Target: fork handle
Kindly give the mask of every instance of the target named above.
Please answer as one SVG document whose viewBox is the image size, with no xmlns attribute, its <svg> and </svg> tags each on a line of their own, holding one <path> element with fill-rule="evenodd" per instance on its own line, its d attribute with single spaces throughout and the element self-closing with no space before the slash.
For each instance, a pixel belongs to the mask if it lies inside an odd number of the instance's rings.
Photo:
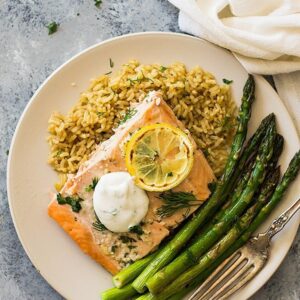
<svg viewBox="0 0 300 300">
<path fill-rule="evenodd" d="M 274 220 L 272 224 L 269 228 L 265 233 L 268 237 L 270 239 L 276 234 L 284 228 L 284 227 L 298 210 L 300 209 L 300 199 L 298 199 L 293 205 L 276 219 Z"/>
</svg>

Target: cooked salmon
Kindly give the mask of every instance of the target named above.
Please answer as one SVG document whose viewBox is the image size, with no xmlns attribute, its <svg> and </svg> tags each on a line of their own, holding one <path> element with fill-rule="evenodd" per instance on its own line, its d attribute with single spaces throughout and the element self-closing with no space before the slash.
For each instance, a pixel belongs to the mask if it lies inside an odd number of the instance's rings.
<svg viewBox="0 0 300 300">
<path fill-rule="evenodd" d="M 142 258 L 156 249 L 163 239 L 167 237 L 173 229 L 199 207 L 194 205 L 190 210 L 182 209 L 177 211 L 169 217 L 160 217 L 157 210 L 164 204 L 156 192 L 147 192 L 149 199 L 149 209 L 141 224 L 143 234 L 131 233 L 114 233 L 104 228 L 100 229 L 95 226 L 96 218 L 93 207 L 93 192 L 86 190 L 95 178 L 99 178 L 108 172 L 127 171 L 125 166 L 124 151 L 127 142 L 135 131 L 146 125 L 158 123 L 167 123 L 180 128 L 188 134 L 196 149 L 196 145 L 189 133 L 177 118 L 158 92 L 150 92 L 144 101 L 133 107 L 136 113 L 128 120 L 117 128 L 114 135 L 109 139 L 99 145 L 88 161 L 82 164 L 76 175 L 69 178 L 60 193 L 65 197 L 79 197 L 84 200 L 80 202 L 82 209 L 78 212 L 74 212 L 69 205 L 60 205 L 57 200 L 57 195 L 53 193 L 48 209 L 48 214 L 75 240 L 82 250 L 102 265 L 113 274 L 132 262 Z M 201 151 L 195 150 L 193 167 L 187 178 L 173 190 L 193 193 L 199 201 L 200 206 L 210 195 L 208 184 L 215 179 L 213 172 Z"/>
</svg>

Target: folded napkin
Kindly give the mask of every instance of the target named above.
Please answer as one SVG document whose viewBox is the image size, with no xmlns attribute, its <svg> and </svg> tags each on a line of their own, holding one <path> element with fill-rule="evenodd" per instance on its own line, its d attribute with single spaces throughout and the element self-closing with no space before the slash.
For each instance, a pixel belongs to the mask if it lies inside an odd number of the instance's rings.
<svg viewBox="0 0 300 300">
<path fill-rule="evenodd" d="M 168 0 L 173 4 L 180 9 L 179 18 L 179 26 L 181 30 L 200 37 L 220 46 L 231 50 L 237 58 L 246 69 L 250 73 L 269 75 L 274 75 L 275 84 L 280 97 L 284 102 L 291 115 L 300 135 L 300 0 L 261 0 L 257 1 L 251 0 Z"/>
</svg>

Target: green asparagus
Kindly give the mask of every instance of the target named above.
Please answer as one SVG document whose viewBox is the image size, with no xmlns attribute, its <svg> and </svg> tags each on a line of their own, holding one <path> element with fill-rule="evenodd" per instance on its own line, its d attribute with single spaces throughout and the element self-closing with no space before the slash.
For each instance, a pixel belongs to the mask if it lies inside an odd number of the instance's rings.
<svg viewBox="0 0 300 300">
<path fill-rule="evenodd" d="M 130 282 L 138 276 L 149 263 L 156 255 L 156 253 L 154 253 L 130 265 L 122 270 L 116 275 L 113 278 L 113 282 L 115 286 L 119 288 L 124 286 L 125 285 Z"/>
<path fill-rule="evenodd" d="M 239 216 L 251 202 L 253 196 L 264 179 L 266 174 L 267 163 L 272 157 L 274 141 L 276 133 L 275 124 L 273 124 L 268 130 L 266 135 L 259 149 L 255 164 L 249 180 L 237 203 L 232 204 L 225 212 L 224 216 L 220 219 L 218 223 L 213 226 L 210 231 L 203 235 L 199 236 L 195 243 L 186 250 L 168 265 L 149 279 L 148 279 L 146 284 L 151 293 L 156 294 L 163 288 L 175 279 L 183 272 L 196 263 L 199 258 L 203 254 L 226 232 L 237 216 Z"/>
<path fill-rule="evenodd" d="M 274 193 L 266 190 L 261 192 L 260 197 L 265 195 L 266 199 L 271 198 L 264 206 L 260 211 L 246 231 L 242 235 L 237 241 L 220 256 L 216 259 L 210 267 L 209 267 L 191 282 L 183 287 L 179 293 L 167 299 L 176 300 L 182 299 L 176 297 L 177 295 L 183 298 L 186 294 L 195 288 L 205 280 L 217 267 L 220 264 L 228 257 L 247 242 L 251 236 L 268 216 L 283 197 L 284 194 L 289 186 L 294 180 L 299 172 L 300 168 L 300 150 L 294 156 L 289 165 L 281 181 L 277 186 Z M 146 300 L 157 299 L 157 298 L 150 294 Z M 274 172 L 272 176 L 276 177 L 279 172 L 278 167 Z"/>
<path fill-rule="evenodd" d="M 228 201 L 224 204 L 222 208 L 218 211 L 210 222 L 201 230 L 199 234 L 202 234 L 208 231 L 224 214 L 229 205 L 236 202 L 239 198 L 241 193 L 245 186 L 250 176 L 254 161 L 260 144 L 262 139 L 268 128 L 271 124 L 275 122 L 275 118 L 274 114 L 270 114 L 265 118 L 263 119 L 260 125 L 257 130 L 250 139 L 247 144 L 242 154 L 237 167 L 237 172 L 235 172 L 235 176 L 242 173 L 242 175 L 238 182 L 236 177 L 232 181 L 235 182 L 237 187 L 234 193 L 235 197 L 229 197 Z M 269 168 L 275 168 L 283 148 L 283 138 L 281 135 L 277 134 L 275 138 L 274 147 L 274 152 L 272 157 L 269 163 Z"/>
<path fill-rule="evenodd" d="M 182 274 L 166 288 L 159 294 L 158 299 L 167 299 L 169 296 L 181 291 L 187 284 L 191 282 L 196 278 L 204 271 L 212 265 L 215 260 L 219 257 L 228 249 L 234 244 L 245 230 L 249 227 L 252 221 L 257 214 L 270 198 L 275 189 L 277 184 L 279 180 L 280 174 L 279 167 L 274 172 L 270 173 L 268 177 L 266 178 L 265 183 L 257 200 L 254 205 L 250 207 L 247 211 L 240 219 L 221 240 L 210 249 L 206 254 L 202 256 L 198 263 L 192 267 Z"/>
<path fill-rule="evenodd" d="M 146 281 L 158 271 L 171 261 L 189 240 L 199 227 L 209 217 L 218 209 L 226 199 L 226 195 L 227 185 L 230 179 L 233 174 L 238 161 L 241 150 L 247 134 L 247 126 L 251 113 L 251 109 L 254 98 L 255 83 L 253 77 L 250 75 L 245 85 L 238 119 L 239 123 L 234 139 L 224 173 L 222 176 L 210 198 L 196 213 L 194 217 L 175 235 L 173 239 L 162 248 L 154 259 L 150 263 L 141 274 L 137 277 L 133 283 L 133 287 L 139 292 L 142 293 L 146 288 Z"/>
<path fill-rule="evenodd" d="M 114 288 L 104 291 L 101 295 L 101 299 L 104 300 L 127 300 L 136 295 L 136 291 L 132 286 L 130 283 L 122 288 Z"/>
</svg>

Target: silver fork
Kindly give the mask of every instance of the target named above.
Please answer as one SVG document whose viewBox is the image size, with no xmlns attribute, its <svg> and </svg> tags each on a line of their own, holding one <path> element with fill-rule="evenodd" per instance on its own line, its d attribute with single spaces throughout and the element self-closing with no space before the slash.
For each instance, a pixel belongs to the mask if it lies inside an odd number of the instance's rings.
<svg viewBox="0 0 300 300">
<path fill-rule="evenodd" d="M 270 239 L 276 234 L 281 231 L 300 207 L 300 199 L 276 219 L 273 222 L 267 231 L 259 234 L 248 241 L 244 246 L 239 249 L 223 262 L 206 280 L 194 293 L 188 300 L 221 300 L 226 299 L 253 278 L 257 274 L 259 273 L 266 263 L 269 257 Z"/>
</svg>

